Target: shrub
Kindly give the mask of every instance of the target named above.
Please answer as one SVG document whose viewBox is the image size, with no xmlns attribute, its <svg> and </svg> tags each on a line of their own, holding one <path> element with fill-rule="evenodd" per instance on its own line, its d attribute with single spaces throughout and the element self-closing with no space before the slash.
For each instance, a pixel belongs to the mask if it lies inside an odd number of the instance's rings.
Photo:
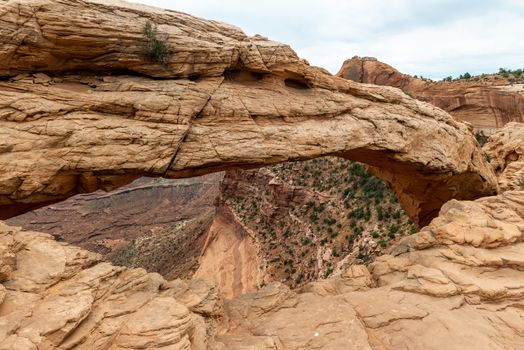
<svg viewBox="0 0 524 350">
<path fill-rule="evenodd" d="M 399 231 L 400 227 L 397 226 L 399 225 L 391 224 L 393 225 L 389 226 L 389 233 L 394 235 L 396 233 Z"/>
<path fill-rule="evenodd" d="M 324 278 L 326 278 L 330 276 L 333 273 L 333 269 L 330 265 L 326 270 L 324 274 Z"/>
<path fill-rule="evenodd" d="M 149 60 L 156 63 L 166 64 L 169 60 L 169 52 L 166 44 L 166 40 L 157 38 L 158 34 L 157 26 L 150 21 L 147 21 L 143 28 L 143 34 L 147 40 L 145 49 L 145 53 Z"/>
<path fill-rule="evenodd" d="M 524 190 L 524 176 L 523 176 L 519 178 L 518 183 L 519 186 L 521 190 Z"/>
<path fill-rule="evenodd" d="M 477 141 L 480 145 L 480 146 L 484 146 L 487 142 L 488 141 L 488 137 L 486 136 L 482 130 L 477 130 L 475 134 L 475 137 Z"/>
</svg>

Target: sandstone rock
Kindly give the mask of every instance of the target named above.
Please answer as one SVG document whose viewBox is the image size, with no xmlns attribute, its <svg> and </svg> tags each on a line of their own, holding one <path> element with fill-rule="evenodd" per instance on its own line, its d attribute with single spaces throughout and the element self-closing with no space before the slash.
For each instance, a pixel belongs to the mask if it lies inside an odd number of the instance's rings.
<svg viewBox="0 0 524 350">
<path fill-rule="evenodd" d="M 323 296 L 335 294 L 341 294 L 352 291 L 361 290 L 366 290 L 375 286 L 375 282 L 366 266 L 362 265 L 351 265 L 339 276 L 319 281 L 309 283 L 300 290 L 303 292 L 311 292 L 315 294 Z"/>
<path fill-rule="evenodd" d="M 371 264 L 372 283 L 361 284 L 357 278 L 352 284 L 343 280 L 353 277 L 368 279 L 362 267 L 354 267 L 343 276 L 310 284 L 296 294 L 282 291 L 279 295 L 289 295 L 277 298 L 263 289 L 257 293 L 243 296 L 241 306 L 234 300 L 226 304 L 226 327 L 216 338 L 224 344 L 234 344 L 240 350 L 251 340 L 265 341 L 264 345 L 256 345 L 255 349 L 347 348 L 364 349 L 519 349 L 524 341 L 524 272 L 522 268 L 524 261 L 524 191 L 511 191 L 495 197 L 486 197 L 473 202 L 463 201 L 451 201 L 442 208 L 440 215 L 419 233 L 404 239 L 396 255 L 384 255 Z M 248 312 L 239 311 L 249 309 L 246 305 L 268 300 L 268 294 L 285 308 L 267 308 L 253 316 Z M 268 345 L 269 339 L 278 339 L 281 343 Z M 507 227 L 509 232 L 519 232 L 519 236 L 505 234 Z M 344 329 L 349 318 L 351 327 Z M 338 319 L 340 310 L 346 315 Z"/>
<path fill-rule="evenodd" d="M 193 278 L 212 278 L 219 284 L 221 293 L 224 297 L 231 298 L 236 295 L 255 291 L 261 284 L 263 275 L 260 271 L 262 264 L 261 260 L 257 255 L 257 246 L 254 240 L 236 218 L 230 208 L 222 204 L 219 204 L 214 218 L 208 230 L 205 244 L 202 250 L 202 254 L 199 260 L 199 266 L 195 273 Z"/>
<path fill-rule="evenodd" d="M 411 96 L 424 101 L 429 102 L 445 110 L 458 120 L 471 123 L 474 127 L 485 130 L 489 134 L 511 121 L 518 122 L 524 122 L 524 86 L 520 84 L 512 85 L 505 79 L 498 80 L 476 81 L 430 82 L 401 73 L 394 68 L 373 58 L 356 56 L 344 62 L 337 75 L 344 78 L 359 82 L 398 87 Z"/>
<path fill-rule="evenodd" d="M 520 123 L 509 123 L 490 137 L 488 142 L 483 149 L 489 155 L 491 164 L 492 164 L 498 177 L 499 184 L 501 191 L 512 190 L 524 190 L 524 124 Z"/>
<path fill-rule="evenodd" d="M 333 280 L 294 291 L 277 282 L 224 303 L 224 310 L 215 285 L 206 281 L 166 282 L 159 274 L 103 263 L 100 256 L 52 239 L 49 235 L 20 230 L 0 223 L 0 303 L 0 349 L 122 349 L 126 348 L 213 349 L 414 349 L 521 349 L 524 342 L 524 191 L 511 191 L 474 201 L 449 200 L 474 198 L 495 192 L 496 178 L 466 125 L 455 121 L 442 110 L 408 97 L 396 89 L 357 84 L 337 78 L 298 59 L 289 47 L 258 37 L 248 38 L 237 28 L 175 12 L 101 0 L 84 1 L 32 0 L 0 2 L 0 74 L 7 77 L 28 73 L 19 79 L 0 81 L 0 209 L 3 217 L 79 193 L 118 187 L 142 175 L 181 177 L 240 166 L 247 167 L 331 154 L 364 161 L 393 187 L 405 209 L 419 225 L 428 224 L 442 206 L 441 214 L 422 231 L 403 240 L 391 255 L 384 255 L 369 267 L 369 273 L 357 266 Z M 152 63 L 144 58 L 141 30 L 147 19 L 156 23 L 172 52 L 165 64 Z M 34 74 L 45 72 L 52 80 Z"/>
<path fill-rule="evenodd" d="M 218 287 L 214 281 L 207 279 L 194 279 L 187 283 L 179 279 L 168 283 L 175 298 L 187 307 L 193 312 L 208 317 L 215 317 L 223 315 L 223 302 L 219 294 Z"/>
<path fill-rule="evenodd" d="M 0 218 L 6 218 L 47 203 L 58 201 L 80 192 L 115 188 L 143 175 L 174 177 L 190 176 L 235 167 L 256 167 L 267 164 L 331 154 L 369 163 L 376 173 L 390 184 L 407 212 L 418 225 L 425 225 L 436 215 L 441 205 L 451 198 L 470 199 L 496 192 L 495 179 L 467 127 L 435 107 L 410 98 L 396 89 L 359 84 L 329 75 L 325 70 L 309 66 L 287 46 L 258 37 L 248 37 L 237 28 L 213 21 L 206 21 L 173 11 L 165 11 L 120 2 L 92 1 L 31 0 L 2 2 L 2 18 L 0 75 L 7 77 L 22 73 L 43 73 L 60 81 L 47 86 L 38 79 L 0 82 L 0 165 L 4 171 L 0 176 Z M 146 43 L 142 30 L 148 20 L 156 23 L 171 52 L 167 64 L 151 63 L 143 53 Z M 82 71 L 83 76 L 66 73 Z"/>
<path fill-rule="evenodd" d="M 141 269 L 126 269 L 101 262 L 98 255 L 53 240 L 50 235 L 22 231 L 0 223 L 0 246 L 8 247 L 10 254 L 14 255 L 16 263 L 10 276 L 2 284 L 0 290 L 0 348 L 11 349 L 61 348 L 90 349 L 155 348 L 164 347 L 172 349 L 190 349 L 192 334 L 206 325 L 194 323 L 191 313 L 183 303 L 176 300 L 170 287 L 158 274 L 148 273 Z M 16 245 L 23 246 L 23 250 L 16 249 Z"/>
<path fill-rule="evenodd" d="M 520 349 L 524 339 L 524 191 L 507 191 L 500 195 L 471 201 L 450 201 L 443 207 L 439 216 L 420 232 L 404 239 L 392 254 L 380 257 L 366 269 L 356 265 L 338 277 L 308 285 L 300 290 L 292 291 L 281 283 L 270 284 L 256 292 L 241 295 L 222 304 L 215 285 L 204 280 L 187 282 L 178 280 L 166 283 L 159 275 L 139 269 L 115 267 L 101 261 L 99 256 L 51 239 L 49 235 L 23 231 L 1 224 L 0 244 L 5 256 L 14 257 L 15 264 L 10 265 L 12 270 L 0 289 L 0 343 L 5 349 L 66 348 L 84 349 L 140 347 L 145 348 L 169 347 L 176 349 L 273 349 L 348 348 L 362 349 L 445 348 L 476 349 Z"/>
</svg>

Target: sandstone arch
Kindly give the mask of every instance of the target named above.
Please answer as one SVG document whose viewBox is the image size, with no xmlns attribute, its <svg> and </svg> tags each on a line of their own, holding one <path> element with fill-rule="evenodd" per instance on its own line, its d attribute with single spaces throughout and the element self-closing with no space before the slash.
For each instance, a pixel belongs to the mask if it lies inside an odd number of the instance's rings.
<svg viewBox="0 0 524 350">
<path fill-rule="evenodd" d="M 326 155 L 337 155 L 366 163 L 393 188 L 404 208 L 418 225 L 425 225 L 435 216 L 443 203 L 452 198 L 471 199 L 496 192 L 496 181 L 492 171 L 469 130 L 442 110 L 410 98 L 397 89 L 359 84 L 335 77 L 300 60 L 288 46 L 270 41 L 260 36 L 248 37 L 239 29 L 219 22 L 202 20 L 181 13 L 101 0 L 83 1 L 34 0 L 1 2 L 0 77 L 0 219 L 82 192 L 115 188 L 143 175 L 174 177 L 190 176 L 236 167 L 250 168 L 285 161 L 305 159 Z M 167 43 L 172 52 L 166 65 L 153 63 L 144 59 L 142 28 L 147 19 L 155 22 L 168 37 Z"/>
</svg>

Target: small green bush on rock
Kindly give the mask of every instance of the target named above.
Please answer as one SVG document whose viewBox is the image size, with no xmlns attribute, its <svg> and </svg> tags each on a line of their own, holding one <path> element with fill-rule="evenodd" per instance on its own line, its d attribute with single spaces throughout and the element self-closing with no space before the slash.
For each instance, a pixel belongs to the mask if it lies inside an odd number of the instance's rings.
<svg viewBox="0 0 524 350">
<path fill-rule="evenodd" d="M 166 44 L 166 39 L 158 39 L 158 33 L 157 26 L 150 21 L 147 21 L 143 28 L 143 34 L 147 40 L 145 50 L 146 55 L 149 60 L 156 63 L 167 64 L 169 60 L 169 51 Z"/>
</svg>

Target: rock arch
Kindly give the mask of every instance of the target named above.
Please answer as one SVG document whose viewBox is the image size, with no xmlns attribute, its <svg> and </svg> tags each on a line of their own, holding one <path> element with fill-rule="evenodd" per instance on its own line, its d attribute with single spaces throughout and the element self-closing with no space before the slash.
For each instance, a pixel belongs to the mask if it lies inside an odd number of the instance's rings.
<svg viewBox="0 0 524 350">
<path fill-rule="evenodd" d="M 425 225 L 436 215 L 442 204 L 452 198 L 469 199 L 496 193 L 496 180 L 473 136 L 464 124 L 456 122 L 444 111 L 409 97 L 397 89 L 359 84 L 336 77 L 299 59 L 289 47 L 258 36 L 248 37 L 239 29 L 219 22 L 202 20 L 185 14 L 122 3 L 110 4 L 104 0 L 82 1 L 37 0 L 1 3 L 3 25 L 0 46 L 0 218 L 6 218 L 42 205 L 61 200 L 77 193 L 117 187 L 141 176 L 185 177 L 237 167 L 249 168 L 287 161 L 307 159 L 327 155 L 336 155 L 365 163 L 391 186 L 403 207 L 418 225 Z M 167 64 L 150 63 L 143 55 L 144 39 L 140 30 L 147 19 L 153 21 L 165 35 L 170 54 Z"/>
</svg>

